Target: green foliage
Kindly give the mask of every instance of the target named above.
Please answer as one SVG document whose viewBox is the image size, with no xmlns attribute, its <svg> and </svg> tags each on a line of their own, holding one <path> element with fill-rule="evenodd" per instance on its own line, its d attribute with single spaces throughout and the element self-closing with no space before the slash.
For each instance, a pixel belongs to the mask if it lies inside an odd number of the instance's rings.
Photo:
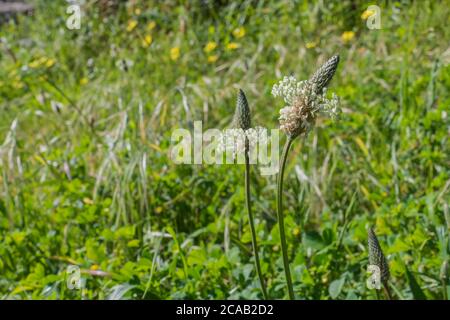
<svg viewBox="0 0 450 320">
<path fill-rule="evenodd" d="M 175 165 L 169 157 L 171 130 L 181 127 L 191 129 L 194 120 L 203 120 L 203 128 L 226 128 L 232 121 L 238 87 L 245 91 L 252 113 L 252 124 L 276 128 L 280 102 L 270 96 L 270 88 L 283 75 L 295 74 L 298 79 L 307 79 L 324 60 L 337 53 L 341 57 L 331 88 L 340 96 L 344 111 L 338 122 L 321 121 L 306 139 L 293 145 L 286 167 L 283 199 L 287 242 L 295 294 L 300 299 L 376 299 L 376 293 L 366 287 L 368 258 L 366 226 L 373 225 L 390 267 L 392 294 L 399 299 L 441 299 L 450 287 L 447 278 L 440 277 L 441 264 L 449 259 L 450 247 L 449 191 L 450 181 L 449 135 L 450 75 L 448 6 L 438 1 L 393 2 L 381 7 L 382 30 L 369 30 L 361 16 L 368 6 L 365 1 L 237 1 L 229 4 L 203 0 L 197 5 L 174 1 L 160 2 L 135 1 L 106 10 L 88 0 L 79 30 L 68 30 L 64 24 L 67 17 L 65 2 L 38 0 L 34 17 L 23 17 L 0 27 L 0 299 L 256 299 L 262 297 L 252 260 L 250 231 L 244 207 L 243 166 L 234 165 Z M 276 220 L 276 176 L 262 177 L 252 165 L 252 198 L 263 273 L 270 298 L 287 298 Z M 67 266 L 79 265 L 84 284 L 83 290 L 67 289 Z"/>
</svg>

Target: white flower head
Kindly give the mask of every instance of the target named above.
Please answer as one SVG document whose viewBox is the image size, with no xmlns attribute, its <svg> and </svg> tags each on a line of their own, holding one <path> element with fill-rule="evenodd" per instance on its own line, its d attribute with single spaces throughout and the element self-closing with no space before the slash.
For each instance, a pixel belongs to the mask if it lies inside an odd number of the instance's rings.
<svg viewBox="0 0 450 320">
<path fill-rule="evenodd" d="M 251 128 L 246 130 L 240 129 L 226 129 L 220 138 L 218 148 L 218 152 L 225 152 L 231 154 L 233 159 L 236 159 L 238 154 L 244 154 L 246 146 L 246 137 L 248 141 L 249 152 L 262 145 L 267 145 L 268 141 L 267 132 L 265 128 L 259 127 Z"/>
<path fill-rule="evenodd" d="M 233 159 L 238 152 L 243 152 L 245 149 L 245 130 L 238 128 L 234 128 L 232 129 L 226 129 L 219 139 L 218 150 L 220 152 L 229 152 L 233 155 Z"/>
<path fill-rule="evenodd" d="M 323 114 L 335 118 L 339 112 L 339 102 L 338 98 L 334 93 L 331 99 L 326 98 L 326 88 L 323 88 L 321 93 L 316 93 L 320 90 L 315 83 L 308 81 L 299 81 L 292 77 L 286 77 L 277 84 L 273 86 L 272 93 L 275 97 L 281 96 L 288 105 L 280 110 L 280 129 L 293 139 L 302 134 L 307 134 L 314 125 L 318 114 Z"/>
<path fill-rule="evenodd" d="M 291 76 L 285 76 L 279 83 L 274 85 L 272 89 L 272 95 L 275 97 L 283 97 L 284 101 L 288 104 L 292 104 L 294 98 L 299 95 L 302 88 L 305 85 L 306 81 L 302 81 L 298 82 L 295 77 Z"/>
</svg>

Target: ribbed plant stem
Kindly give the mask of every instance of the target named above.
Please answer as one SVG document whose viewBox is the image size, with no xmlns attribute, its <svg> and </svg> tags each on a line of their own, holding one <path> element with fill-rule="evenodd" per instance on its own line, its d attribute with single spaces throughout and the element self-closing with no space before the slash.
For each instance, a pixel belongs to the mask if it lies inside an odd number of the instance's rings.
<svg viewBox="0 0 450 320">
<path fill-rule="evenodd" d="M 246 204 L 251 232 L 252 240 L 252 244 L 256 268 L 259 279 L 262 292 L 265 300 L 269 298 L 268 297 L 260 265 L 259 255 L 255 228 L 253 216 L 251 208 L 250 189 L 250 166 L 249 161 L 248 148 L 246 148 L 245 157 L 245 190 Z"/>
<path fill-rule="evenodd" d="M 388 283 L 387 282 L 383 284 L 384 292 L 386 296 L 387 299 L 389 300 L 393 300 L 392 295 L 390 291 Z"/>
<path fill-rule="evenodd" d="M 283 208 L 282 203 L 283 183 L 284 171 L 288 153 L 293 140 L 288 137 L 284 147 L 283 152 L 281 158 L 280 169 L 278 174 L 277 207 L 277 213 L 279 230 L 283 260 L 284 268 L 288 290 L 290 300 L 295 300 L 292 282 L 287 251 L 286 236 L 285 237 L 284 223 Z"/>
<path fill-rule="evenodd" d="M 446 281 L 444 278 L 442 281 L 443 300 L 447 301 L 448 299 L 447 288 Z"/>
</svg>

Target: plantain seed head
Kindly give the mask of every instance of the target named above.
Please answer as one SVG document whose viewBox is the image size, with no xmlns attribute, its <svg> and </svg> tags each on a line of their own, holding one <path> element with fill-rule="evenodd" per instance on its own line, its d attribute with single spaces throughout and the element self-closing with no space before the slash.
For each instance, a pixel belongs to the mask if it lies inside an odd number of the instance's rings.
<svg viewBox="0 0 450 320">
<path fill-rule="evenodd" d="M 250 129 L 251 125 L 251 120 L 250 111 L 246 97 L 244 92 L 240 89 L 239 89 L 238 93 L 235 113 L 233 123 L 234 121 L 234 126 L 240 129 L 246 130 Z"/>
<path fill-rule="evenodd" d="M 389 268 L 387 261 L 383 253 L 377 238 L 372 228 L 368 228 L 368 237 L 369 259 L 369 264 L 378 266 L 380 268 L 381 278 L 381 282 L 385 284 L 389 279 L 390 275 Z"/>
<path fill-rule="evenodd" d="M 447 281 L 448 277 L 449 264 L 447 259 L 442 263 L 440 273 L 440 279 L 443 281 Z"/>
<path fill-rule="evenodd" d="M 334 55 L 313 74 L 309 81 L 315 85 L 316 91 L 317 94 L 322 93 L 322 90 L 327 87 L 329 83 L 332 79 L 335 73 L 338 66 L 339 60 L 339 55 Z"/>
</svg>

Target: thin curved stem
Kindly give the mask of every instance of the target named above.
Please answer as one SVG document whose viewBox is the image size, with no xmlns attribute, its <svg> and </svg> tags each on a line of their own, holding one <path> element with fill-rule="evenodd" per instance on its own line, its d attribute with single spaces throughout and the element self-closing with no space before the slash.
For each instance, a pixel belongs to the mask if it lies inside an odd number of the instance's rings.
<svg viewBox="0 0 450 320">
<path fill-rule="evenodd" d="M 443 300 L 447 301 L 448 300 L 448 296 L 447 289 L 446 280 L 444 279 L 442 279 L 442 286 L 443 296 Z"/>
<path fill-rule="evenodd" d="M 253 216 L 251 208 L 250 189 L 250 168 L 249 161 L 248 148 L 246 148 L 245 155 L 245 188 L 246 206 L 248 214 L 249 222 L 251 230 L 252 244 L 256 268 L 259 279 L 262 292 L 265 300 L 269 298 L 268 297 L 263 277 L 260 265 L 259 255 L 254 222 Z"/>
<path fill-rule="evenodd" d="M 385 294 L 387 299 L 389 300 L 393 300 L 392 294 L 391 294 L 388 283 L 386 282 L 387 283 L 383 283 L 383 287 L 384 291 Z"/>
<path fill-rule="evenodd" d="M 278 223 L 280 236 L 284 268 L 287 284 L 289 296 L 291 300 L 295 299 L 292 282 L 287 251 L 287 247 L 284 226 L 284 220 L 282 203 L 283 183 L 284 171 L 288 153 L 293 140 L 288 137 L 284 147 L 281 159 L 280 168 L 278 175 L 277 210 Z"/>
</svg>

